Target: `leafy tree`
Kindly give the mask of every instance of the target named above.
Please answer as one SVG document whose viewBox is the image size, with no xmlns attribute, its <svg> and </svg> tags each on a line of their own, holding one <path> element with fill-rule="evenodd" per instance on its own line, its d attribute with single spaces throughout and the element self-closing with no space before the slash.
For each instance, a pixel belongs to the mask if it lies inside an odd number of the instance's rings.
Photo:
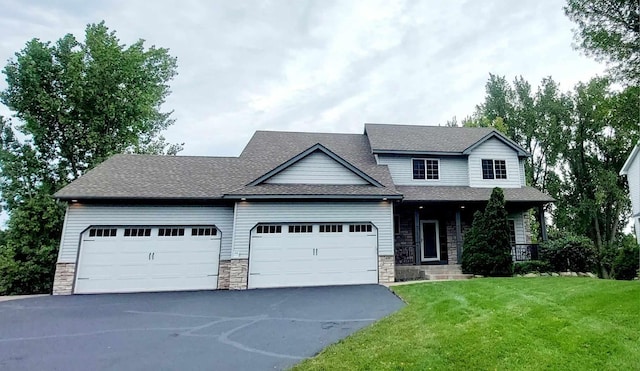
<svg viewBox="0 0 640 371">
<path fill-rule="evenodd" d="M 484 103 L 478 105 L 474 116 L 476 122 L 491 122 L 502 121 L 506 128 L 504 132 L 533 155 L 526 164 L 527 183 L 548 193 L 558 201 L 552 209 L 553 224 L 561 230 L 590 237 L 596 247 L 600 257 L 604 257 L 608 246 L 614 247 L 629 215 L 628 187 L 625 179 L 617 174 L 631 150 L 640 137 L 640 126 L 638 112 L 640 105 L 640 87 L 629 86 L 621 91 L 612 90 L 610 81 L 604 78 L 593 79 L 587 83 L 579 83 L 573 91 L 563 92 L 551 78 L 543 79 L 535 94 L 527 81 L 518 76 L 510 85 L 504 77 L 490 75 L 486 88 L 487 93 Z M 600 267 L 600 275 L 608 276 L 606 264 Z"/>
<path fill-rule="evenodd" d="M 499 188 L 494 188 L 483 213 L 479 211 L 475 213 L 471 228 L 465 235 L 462 257 L 462 268 L 464 272 L 489 276 L 511 276 L 513 268 L 506 209 L 503 191 Z"/>
<path fill-rule="evenodd" d="M 568 0 L 564 9 L 567 16 L 579 26 L 575 32 L 577 46 L 587 54 L 607 63 L 611 66 L 610 71 L 616 77 L 623 81 L 627 81 L 636 86 L 640 84 L 640 3 L 636 0 Z"/>
<path fill-rule="evenodd" d="M 615 279 L 624 280 L 630 280 L 638 277 L 640 266 L 639 255 L 640 257 L 640 247 L 636 241 L 635 237 L 632 235 L 624 235 L 619 244 L 620 248 L 619 248 L 613 264 L 613 275 Z"/>
<path fill-rule="evenodd" d="M 13 111 L 19 126 L 0 117 L 0 188 L 2 203 L 10 217 L 4 246 L 0 252 L 0 272 L 5 293 L 48 291 L 50 287 L 63 218 L 62 205 L 57 204 L 50 195 L 112 155 L 124 152 L 174 154 L 181 150 L 182 145 L 170 144 L 159 134 L 173 123 L 170 112 L 161 112 L 161 106 L 169 92 L 168 82 L 176 75 L 176 61 L 165 48 L 145 47 L 142 39 L 129 46 L 122 45 L 114 33 L 102 23 L 87 25 L 83 43 L 69 33 L 54 44 L 33 39 L 3 69 L 8 87 L 0 93 L 0 101 Z"/>
</svg>

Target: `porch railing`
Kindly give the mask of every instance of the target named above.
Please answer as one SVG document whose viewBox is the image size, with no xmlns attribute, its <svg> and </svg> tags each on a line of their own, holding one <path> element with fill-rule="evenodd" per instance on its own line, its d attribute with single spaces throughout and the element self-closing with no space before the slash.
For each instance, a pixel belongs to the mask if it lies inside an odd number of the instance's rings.
<svg viewBox="0 0 640 371">
<path fill-rule="evenodd" d="M 517 262 L 519 261 L 523 261 L 538 260 L 539 256 L 538 250 L 539 244 L 516 244 L 512 246 L 512 254 L 513 260 Z"/>
</svg>

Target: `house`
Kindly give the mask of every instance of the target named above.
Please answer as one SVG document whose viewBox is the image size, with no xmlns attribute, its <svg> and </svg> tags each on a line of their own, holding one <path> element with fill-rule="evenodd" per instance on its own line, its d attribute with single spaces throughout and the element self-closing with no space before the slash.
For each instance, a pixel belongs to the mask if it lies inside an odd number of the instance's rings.
<svg viewBox="0 0 640 371">
<path fill-rule="evenodd" d="M 68 202 L 54 282 L 54 294 L 253 288 L 381 283 L 394 281 L 397 270 L 406 267 L 446 266 L 459 270 L 462 239 L 475 211 L 484 207 L 493 187 L 504 187 L 514 247 L 530 244 L 529 211 L 537 208 L 544 229 L 543 206 L 553 199 L 525 184 L 524 165 L 528 153 L 498 132 L 487 128 L 468 128 L 367 124 L 363 134 L 308 133 L 257 131 L 238 157 L 207 157 L 128 155 L 115 155 L 56 193 L 54 197 Z"/>
<path fill-rule="evenodd" d="M 632 205 L 632 218 L 634 225 L 635 232 L 638 243 L 640 244 L 640 142 L 633 149 L 629 157 L 620 172 L 620 175 L 624 175 L 627 177 Z"/>
</svg>

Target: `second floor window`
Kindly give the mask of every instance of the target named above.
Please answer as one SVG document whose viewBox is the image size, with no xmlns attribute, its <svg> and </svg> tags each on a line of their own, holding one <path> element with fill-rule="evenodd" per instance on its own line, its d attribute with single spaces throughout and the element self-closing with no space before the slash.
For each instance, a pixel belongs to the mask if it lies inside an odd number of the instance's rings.
<svg viewBox="0 0 640 371">
<path fill-rule="evenodd" d="M 506 160 L 500 160 L 482 159 L 482 175 L 483 179 L 507 179 Z"/>
<path fill-rule="evenodd" d="M 435 159 L 413 159 L 413 180 L 439 180 L 439 160 Z"/>
</svg>

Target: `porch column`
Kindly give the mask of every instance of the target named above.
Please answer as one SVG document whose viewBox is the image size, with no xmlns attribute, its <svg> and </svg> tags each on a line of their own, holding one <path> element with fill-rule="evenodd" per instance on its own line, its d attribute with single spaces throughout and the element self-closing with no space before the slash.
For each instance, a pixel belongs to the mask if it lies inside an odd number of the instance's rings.
<svg viewBox="0 0 640 371">
<path fill-rule="evenodd" d="M 414 210 L 414 235 L 415 251 L 414 262 L 415 260 L 415 265 L 419 265 L 420 263 L 420 247 L 421 243 L 420 238 L 420 214 L 418 210 Z"/>
<path fill-rule="evenodd" d="M 457 256 L 457 262 L 461 263 L 462 253 L 462 240 L 461 219 L 461 213 L 459 209 L 457 209 L 455 214 L 456 230 L 456 234 Z"/>
<path fill-rule="evenodd" d="M 542 241 L 547 241 L 548 237 L 547 236 L 546 222 L 544 214 L 544 206 L 542 205 L 538 207 L 538 216 L 540 227 L 540 237 Z"/>
</svg>

